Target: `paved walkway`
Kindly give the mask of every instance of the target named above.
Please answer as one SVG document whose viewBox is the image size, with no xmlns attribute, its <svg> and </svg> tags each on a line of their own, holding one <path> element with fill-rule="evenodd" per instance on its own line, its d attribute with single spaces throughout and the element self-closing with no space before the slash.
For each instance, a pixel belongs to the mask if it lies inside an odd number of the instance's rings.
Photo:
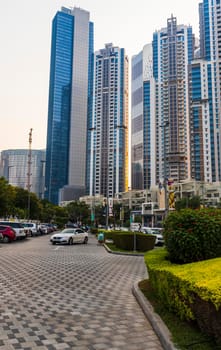
<svg viewBox="0 0 221 350">
<path fill-rule="evenodd" d="M 10 244 L 2 244 L 0 248 L 0 350 L 7 350 L 21 349 L 26 350 L 52 350 L 56 349 L 69 350 L 161 350 L 162 346 L 133 295 L 131 289 L 134 282 L 143 279 L 147 273 L 142 257 L 121 256 L 108 253 L 102 246 L 98 246 L 95 238 L 90 236 L 88 245 L 60 246 L 52 246 L 49 242 L 49 236 L 42 236 Z"/>
</svg>

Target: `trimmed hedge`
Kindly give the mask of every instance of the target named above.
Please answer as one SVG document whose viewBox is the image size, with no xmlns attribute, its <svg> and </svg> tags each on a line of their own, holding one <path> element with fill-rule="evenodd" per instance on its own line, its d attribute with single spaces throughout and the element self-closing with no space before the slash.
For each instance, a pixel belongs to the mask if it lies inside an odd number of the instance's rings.
<svg viewBox="0 0 221 350">
<path fill-rule="evenodd" d="M 117 248 L 125 250 L 132 251 L 134 250 L 134 238 L 136 238 L 136 251 L 139 251 L 144 252 L 150 250 L 154 248 L 155 244 L 156 237 L 154 235 L 150 235 L 136 232 L 136 234 L 134 234 L 134 232 L 117 231 L 101 230 L 103 231 L 99 231 L 104 233 L 105 240 L 108 239 L 112 239 Z"/>
<path fill-rule="evenodd" d="M 164 223 L 164 229 L 163 233 L 164 235 L 165 245 L 169 253 L 169 258 L 172 262 L 181 263 L 188 263 L 196 261 L 200 261 L 218 257 L 221 257 L 221 209 L 203 209 L 197 210 L 185 209 L 180 211 L 169 214 Z"/>
<path fill-rule="evenodd" d="M 176 313 L 181 319 L 192 320 L 197 323 L 198 327 L 207 334 L 214 337 L 217 342 L 221 344 L 221 268 L 221 258 L 212 259 L 205 261 L 183 265 L 172 264 L 167 258 L 167 252 L 165 248 L 149 251 L 145 256 L 145 261 L 148 271 L 150 283 L 161 303 L 165 305 L 169 310 Z"/>
</svg>

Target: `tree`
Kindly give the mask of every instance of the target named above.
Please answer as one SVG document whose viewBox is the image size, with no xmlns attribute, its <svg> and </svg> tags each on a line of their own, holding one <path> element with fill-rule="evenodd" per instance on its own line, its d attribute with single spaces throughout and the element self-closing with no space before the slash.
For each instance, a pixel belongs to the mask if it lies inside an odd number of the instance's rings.
<svg viewBox="0 0 221 350">
<path fill-rule="evenodd" d="M 74 201 L 70 203 L 69 203 L 66 208 L 66 210 L 67 208 L 68 218 L 71 222 L 83 224 L 81 223 L 85 222 L 83 223 L 88 223 L 90 220 L 90 211 L 89 207 L 86 203 L 78 201 Z"/>
<path fill-rule="evenodd" d="M 7 180 L 3 177 L 1 177 L 0 180 L 0 216 L 5 217 L 10 216 L 13 209 L 13 204 L 15 195 L 14 188 L 13 186 L 9 185 Z"/>
</svg>

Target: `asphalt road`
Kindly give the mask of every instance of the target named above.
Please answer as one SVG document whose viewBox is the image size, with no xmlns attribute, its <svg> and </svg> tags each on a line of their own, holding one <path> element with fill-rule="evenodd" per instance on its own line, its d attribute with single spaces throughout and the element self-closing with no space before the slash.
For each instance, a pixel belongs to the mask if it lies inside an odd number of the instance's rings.
<svg viewBox="0 0 221 350">
<path fill-rule="evenodd" d="M 52 350 L 56 349 L 69 350 L 161 350 L 162 346 L 133 295 L 131 289 L 134 282 L 143 279 L 146 275 L 146 270 L 142 256 L 124 256 L 109 254 L 103 246 L 98 245 L 94 236 L 89 236 L 89 241 L 87 245 L 80 244 L 71 246 L 54 246 L 49 243 L 49 235 L 46 235 L 8 244 L 0 244 L 0 350 L 7 350 L 21 349 L 26 350 Z"/>
</svg>

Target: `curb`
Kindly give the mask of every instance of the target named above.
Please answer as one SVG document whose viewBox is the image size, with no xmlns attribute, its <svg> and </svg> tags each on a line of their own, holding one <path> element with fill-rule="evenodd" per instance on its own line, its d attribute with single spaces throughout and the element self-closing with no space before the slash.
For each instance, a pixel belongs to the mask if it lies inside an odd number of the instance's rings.
<svg viewBox="0 0 221 350">
<path fill-rule="evenodd" d="M 133 285 L 132 289 L 132 292 L 144 313 L 147 318 L 149 321 L 152 327 L 159 339 L 164 349 L 165 350 L 177 350 L 177 349 L 172 342 L 171 338 L 171 334 L 169 330 L 158 314 L 155 313 L 153 308 L 151 304 L 148 301 L 140 290 L 138 286 L 138 282 L 137 282 Z"/>
<path fill-rule="evenodd" d="M 122 252 L 112 251 L 104 242 L 103 245 L 104 247 L 109 253 L 119 255 L 135 256 L 139 256 L 143 257 L 145 255 L 141 253 L 132 253 Z"/>
</svg>

